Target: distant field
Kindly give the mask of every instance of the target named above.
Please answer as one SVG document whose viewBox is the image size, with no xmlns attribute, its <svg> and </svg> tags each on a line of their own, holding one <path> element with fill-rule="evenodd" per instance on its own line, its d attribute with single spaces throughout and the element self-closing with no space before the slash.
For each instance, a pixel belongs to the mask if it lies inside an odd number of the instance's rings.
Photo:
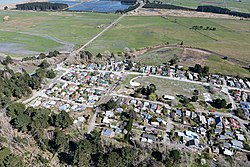
<svg viewBox="0 0 250 167">
<path fill-rule="evenodd" d="M 140 48 L 168 42 L 172 44 L 180 43 L 183 40 L 184 45 L 203 48 L 234 58 L 243 62 L 250 63 L 249 49 L 250 47 L 250 21 L 244 20 L 215 19 L 197 18 L 189 18 L 169 17 L 168 19 L 157 16 L 129 16 L 131 17 L 126 17 L 113 28 L 107 32 L 101 37 L 96 40 L 88 49 L 95 52 L 108 50 L 113 51 L 121 51 L 126 47 L 139 49 Z M 206 30 L 191 30 L 191 26 L 215 27 L 216 31 Z"/>
<path fill-rule="evenodd" d="M 163 47 L 165 48 L 155 49 L 138 56 L 134 59 L 134 61 L 151 65 L 157 65 L 168 62 L 171 58 L 178 57 L 179 61 L 178 64 L 187 67 L 193 66 L 195 63 L 200 64 L 204 66 L 206 65 L 210 67 L 210 72 L 212 73 L 216 73 L 228 75 L 232 75 L 237 76 L 237 75 L 245 77 L 250 77 L 250 73 L 249 70 L 243 68 L 239 65 L 233 62 L 227 60 L 223 60 L 223 59 L 217 56 L 209 54 L 201 53 L 197 51 L 186 51 L 185 52 L 183 48 L 179 48 Z"/>
<path fill-rule="evenodd" d="M 112 14 L 85 13 L 69 13 L 49 12 L 26 12 L 0 11 L 0 30 L 5 30 L 16 32 L 26 32 L 28 33 L 48 36 L 50 37 L 41 37 L 24 34 L 12 33 L 8 33 L 9 37 L 6 39 L 6 32 L 0 32 L 0 43 L 15 43 L 23 45 L 23 52 L 28 51 L 28 53 L 34 51 L 45 52 L 50 51 L 66 43 L 74 44 L 78 46 L 85 43 L 103 29 L 96 26 L 102 25 L 106 25 L 118 17 L 118 15 Z M 3 16 L 10 16 L 9 21 L 3 22 Z M 4 38 L 5 40 L 1 39 Z"/>
<path fill-rule="evenodd" d="M 241 0 L 241 2 L 237 2 L 236 0 L 158 0 L 162 2 L 171 4 L 181 6 L 189 7 L 193 8 L 197 8 L 197 6 L 202 5 L 211 5 L 216 6 L 223 7 L 227 8 L 231 10 L 243 12 L 249 13 L 250 11 L 250 0 Z M 154 0 L 150 0 L 151 2 Z"/>
</svg>

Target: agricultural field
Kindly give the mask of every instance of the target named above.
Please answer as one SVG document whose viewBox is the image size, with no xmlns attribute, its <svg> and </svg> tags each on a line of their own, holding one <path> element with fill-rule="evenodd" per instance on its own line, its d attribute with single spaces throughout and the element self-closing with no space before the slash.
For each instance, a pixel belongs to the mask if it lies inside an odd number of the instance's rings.
<svg viewBox="0 0 250 167">
<path fill-rule="evenodd" d="M 250 1 L 248 0 L 241 0 L 241 2 L 239 2 L 236 0 L 157 0 L 164 3 L 168 3 L 174 5 L 188 7 L 196 9 L 198 5 L 210 5 L 227 8 L 231 10 L 236 11 L 248 13 L 250 12 Z M 152 2 L 155 0 L 149 0 Z"/>
<path fill-rule="evenodd" d="M 110 14 L 86 13 L 73 13 L 45 12 L 7 11 L 0 11 L 0 18 L 4 18 L 4 16 L 9 16 L 9 20 L 7 21 L 0 20 L 0 46 L 6 46 L 5 49 L 0 50 L 0 52 L 10 55 L 15 56 L 25 56 L 39 52 L 46 52 L 57 49 L 70 51 L 89 40 L 97 34 L 108 24 L 118 17 L 120 15 Z M 19 55 L 15 52 L 13 54 L 13 48 L 17 48 Z M 99 25 L 102 28 L 98 28 Z"/>
<path fill-rule="evenodd" d="M 126 47 L 139 49 L 145 47 L 164 43 L 175 44 L 179 44 L 182 40 L 184 45 L 206 49 L 210 50 L 215 52 L 238 60 L 246 63 L 250 63 L 250 59 L 248 49 L 250 46 L 250 30 L 249 32 L 250 22 L 247 20 L 213 19 L 201 18 L 190 18 L 170 17 L 166 18 L 158 16 L 129 16 L 122 20 L 112 29 L 108 31 L 94 42 L 88 49 L 95 52 L 102 52 L 106 50 L 109 50 L 114 52 L 123 50 Z M 214 27 L 217 30 L 192 30 L 192 26 Z"/>
</svg>

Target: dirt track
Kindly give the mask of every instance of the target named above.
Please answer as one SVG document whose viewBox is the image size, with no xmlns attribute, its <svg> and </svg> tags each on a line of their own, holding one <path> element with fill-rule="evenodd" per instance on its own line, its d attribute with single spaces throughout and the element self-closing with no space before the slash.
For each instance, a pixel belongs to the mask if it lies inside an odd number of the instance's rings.
<svg viewBox="0 0 250 167">
<path fill-rule="evenodd" d="M 184 17 L 202 18 L 212 18 L 229 19 L 240 19 L 240 17 L 237 17 L 224 14 L 219 14 L 204 12 L 189 11 L 179 10 L 160 9 L 148 9 L 142 8 L 135 12 L 130 12 L 129 15 L 132 16 L 167 16 Z"/>
</svg>

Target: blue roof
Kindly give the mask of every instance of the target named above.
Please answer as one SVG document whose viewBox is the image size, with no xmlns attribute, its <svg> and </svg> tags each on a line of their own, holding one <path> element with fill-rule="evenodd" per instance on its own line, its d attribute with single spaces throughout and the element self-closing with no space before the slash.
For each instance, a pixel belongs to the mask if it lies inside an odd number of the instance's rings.
<svg viewBox="0 0 250 167">
<path fill-rule="evenodd" d="M 111 136 L 113 131 L 109 129 L 105 129 L 102 131 L 102 135 L 107 136 Z"/>
<path fill-rule="evenodd" d="M 241 102 L 240 104 L 242 108 L 249 109 L 250 109 L 250 103 L 246 102 Z"/>
<path fill-rule="evenodd" d="M 144 117 L 147 119 L 151 119 L 152 117 L 152 116 L 148 114 L 144 114 Z"/>
</svg>

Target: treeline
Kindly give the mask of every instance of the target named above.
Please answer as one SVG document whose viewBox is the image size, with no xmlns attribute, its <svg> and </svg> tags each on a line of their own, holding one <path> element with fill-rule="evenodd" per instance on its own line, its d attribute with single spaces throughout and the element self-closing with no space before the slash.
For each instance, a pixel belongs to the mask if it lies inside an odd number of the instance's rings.
<svg viewBox="0 0 250 167">
<path fill-rule="evenodd" d="M 137 3 L 137 0 L 121 0 L 121 3 L 126 4 L 133 4 Z"/>
<path fill-rule="evenodd" d="M 19 10 L 32 10 L 39 11 L 56 10 L 61 10 L 67 8 L 68 6 L 67 4 L 57 3 L 41 2 L 32 2 L 34 3 L 30 3 L 18 4 L 16 5 L 16 9 Z"/>
<path fill-rule="evenodd" d="M 198 9 L 197 7 L 196 11 L 203 12 L 208 12 L 220 14 L 226 14 L 234 16 L 242 17 L 246 18 L 250 18 L 250 13 L 245 13 L 234 11 L 232 11 L 226 8 L 224 8 L 213 6 L 198 6 Z"/>
<path fill-rule="evenodd" d="M 153 3 L 148 3 L 144 5 L 143 8 L 149 8 L 166 9 L 183 10 L 190 11 L 207 12 L 215 13 L 220 14 L 226 14 L 239 17 L 250 18 L 250 13 L 245 13 L 234 11 L 228 10 L 230 9 L 214 6 L 198 6 L 197 9 L 194 9 L 185 7 L 177 6 L 169 4 Z"/>
<path fill-rule="evenodd" d="M 43 53 L 39 53 L 41 54 L 39 56 L 35 56 L 25 57 L 21 60 L 24 61 L 35 60 L 39 60 L 47 58 L 57 57 L 60 53 L 60 52 L 56 50 L 52 52 L 48 52 L 50 53 L 47 55 Z"/>
<path fill-rule="evenodd" d="M 152 3 L 148 3 L 144 5 L 143 8 L 150 8 L 165 9 L 169 9 L 180 10 L 195 11 L 195 9 L 193 9 L 185 7 L 178 6 L 174 5 L 166 4 Z"/>
<path fill-rule="evenodd" d="M 131 6 L 130 6 L 126 9 L 122 10 L 118 10 L 114 13 L 126 13 L 131 11 L 134 10 L 140 6 L 140 4 L 136 4 Z"/>
</svg>

